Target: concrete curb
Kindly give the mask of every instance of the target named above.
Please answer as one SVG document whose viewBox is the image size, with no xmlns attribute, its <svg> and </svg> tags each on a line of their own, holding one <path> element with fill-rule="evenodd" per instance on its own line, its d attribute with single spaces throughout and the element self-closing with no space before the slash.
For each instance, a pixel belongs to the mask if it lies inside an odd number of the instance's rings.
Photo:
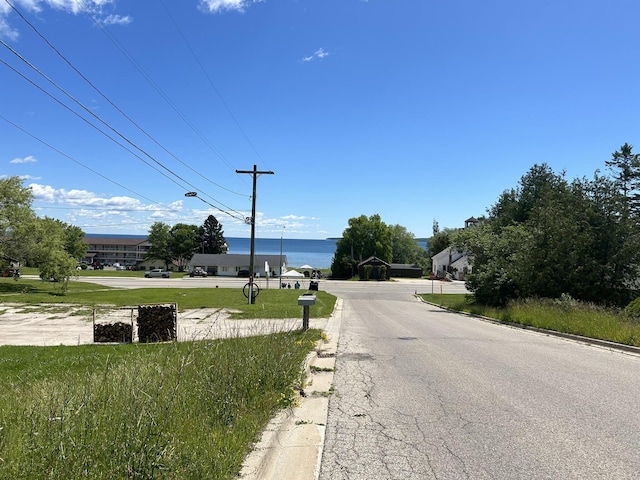
<svg viewBox="0 0 640 480">
<path fill-rule="evenodd" d="M 263 432 L 261 438 L 247 457 L 240 473 L 240 478 L 247 480 L 315 480 L 319 477 L 329 404 L 329 397 L 332 393 L 335 362 L 342 318 L 342 300 L 338 298 L 335 310 L 325 326 L 326 340 L 321 340 L 314 351 L 310 353 L 305 362 L 306 380 L 297 406 L 280 413 L 271 421 Z"/>
</svg>

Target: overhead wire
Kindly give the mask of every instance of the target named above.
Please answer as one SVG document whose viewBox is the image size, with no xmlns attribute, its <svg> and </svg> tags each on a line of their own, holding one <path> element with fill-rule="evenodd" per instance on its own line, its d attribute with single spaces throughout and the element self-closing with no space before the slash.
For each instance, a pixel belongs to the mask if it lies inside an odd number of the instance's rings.
<svg viewBox="0 0 640 480">
<path fill-rule="evenodd" d="M 0 44 L 6 48 L 28 66 L 41 76 L 95 119 L 101 123 L 127 143 L 140 152 L 163 169 L 193 189 L 206 195 L 202 190 L 195 186 L 167 167 L 156 159 L 144 149 L 136 144 L 131 140 L 96 114 L 88 107 L 74 97 L 4 41 L 0 38 Z M 33 85 L 59 104 L 115 143 L 123 148 L 147 165 L 184 190 L 189 190 L 172 178 L 152 165 L 140 156 L 135 153 L 74 110 L 1 58 L 0 63 L 2 63 L 21 77 Z M 237 215 L 238 220 L 244 218 L 241 213 L 218 201 L 218 203 L 226 208 L 235 214 L 233 215 L 218 207 L 215 207 L 231 216 Z"/>
<path fill-rule="evenodd" d="M 160 205 L 168 208 L 168 210 L 177 213 L 182 213 L 178 210 L 172 209 L 161 202 L 159 202 L 143 195 L 129 188 L 106 176 L 85 164 L 65 153 L 55 147 L 37 136 L 31 133 L 15 123 L 0 114 L 0 118 L 22 132 L 64 157 L 109 182 L 129 192 L 138 197 L 148 201 L 155 205 Z"/>
<path fill-rule="evenodd" d="M 248 136 L 231 110 L 229 106 L 216 86 L 205 68 L 188 41 L 186 37 L 163 0 L 159 0 L 171 21 L 197 64 L 211 87 L 217 95 L 222 104 L 237 127 L 258 158 L 262 163 L 266 164 L 266 163 Z"/>
<path fill-rule="evenodd" d="M 217 187 L 237 195 L 246 196 L 246 194 L 239 193 L 225 187 L 213 181 L 192 167 L 177 156 L 163 145 L 127 114 L 119 107 L 88 78 L 58 49 L 39 31 L 37 27 L 24 16 L 9 0 L 5 0 L 17 15 L 46 43 L 61 59 L 118 112 L 122 115 L 138 129 L 163 150 L 172 157 L 184 166 L 208 182 Z"/>
<path fill-rule="evenodd" d="M 107 28 L 97 19 L 90 13 L 90 9 L 86 9 L 85 13 L 94 23 L 109 39 L 121 53 L 139 72 L 143 77 L 165 101 L 174 111 L 191 129 L 215 155 L 223 161 L 229 169 L 235 172 L 236 170 L 225 157 L 206 137 L 180 109 L 135 59 L 129 52 Z M 80 0 L 80 4 L 86 7 L 86 4 Z"/>
<path fill-rule="evenodd" d="M 184 212 L 152 199 L 132 190 L 127 187 L 104 175 L 58 149 L 40 138 L 34 135 L 15 123 L 0 114 L 0 118 L 22 132 L 51 149 L 57 153 L 115 185 L 135 195 L 152 203 L 152 207 L 158 205 L 163 208 L 123 208 L 115 206 L 107 207 L 99 207 L 81 206 L 71 207 L 49 206 L 37 206 L 36 209 L 75 210 L 107 211 L 132 212 L 165 211 L 181 214 Z M 82 225 L 79 227 L 88 227 L 99 226 L 103 227 L 114 226 L 120 226 L 120 224 L 108 225 L 103 224 L 99 225 Z M 144 224 L 149 222 L 127 222 L 127 225 Z M 220 211 L 218 207 L 205 201 L 210 206 Z M 230 216 L 238 220 L 243 221 L 246 219 Z M 228 212 L 222 211 L 224 213 L 228 215 Z"/>
</svg>

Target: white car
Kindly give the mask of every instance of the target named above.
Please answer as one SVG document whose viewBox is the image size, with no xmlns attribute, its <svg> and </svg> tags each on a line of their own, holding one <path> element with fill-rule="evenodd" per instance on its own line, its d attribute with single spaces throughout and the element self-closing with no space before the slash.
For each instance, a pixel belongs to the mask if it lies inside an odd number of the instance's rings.
<svg viewBox="0 0 640 480">
<path fill-rule="evenodd" d="M 171 271 L 160 269 L 154 269 L 147 272 L 145 272 L 144 277 L 147 278 L 161 277 L 162 278 L 169 278 L 171 275 Z"/>
</svg>

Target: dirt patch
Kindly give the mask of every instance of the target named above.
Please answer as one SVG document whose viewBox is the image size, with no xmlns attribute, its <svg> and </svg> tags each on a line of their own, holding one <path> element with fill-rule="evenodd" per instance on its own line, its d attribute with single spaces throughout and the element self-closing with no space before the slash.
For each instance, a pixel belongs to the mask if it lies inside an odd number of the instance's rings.
<svg viewBox="0 0 640 480">
<path fill-rule="evenodd" d="M 79 305 L 45 305 L 29 306 L 4 304 L 0 314 L 0 345 L 24 345 L 43 346 L 93 344 L 93 311 Z M 230 313 L 224 310 L 211 308 L 203 308 L 179 312 L 177 322 L 177 336 L 179 341 L 261 335 L 301 328 L 302 319 L 252 320 L 230 320 Z M 138 340 L 132 308 L 104 309 L 98 311 L 96 322 L 134 322 L 134 341 Z M 311 319 L 311 328 L 324 328 L 328 319 Z"/>
</svg>

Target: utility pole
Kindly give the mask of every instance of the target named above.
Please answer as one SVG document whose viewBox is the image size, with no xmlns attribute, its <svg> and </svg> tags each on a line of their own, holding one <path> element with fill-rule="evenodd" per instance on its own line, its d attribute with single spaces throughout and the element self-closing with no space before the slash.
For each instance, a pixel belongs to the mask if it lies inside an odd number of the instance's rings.
<svg viewBox="0 0 640 480">
<path fill-rule="evenodd" d="M 253 176 L 252 212 L 250 219 L 251 227 L 250 253 L 249 280 L 248 304 L 254 304 L 253 287 L 254 265 L 255 243 L 255 232 L 256 200 L 256 196 L 257 176 L 263 174 L 274 174 L 274 171 L 258 171 L 256 165 L 254 165 L 252 170 L 247 171 L 245 170 L 236 170 L 236 173 L 243 174 L 249 174 Z"/>
<path fill-rule="evenodd" d="M 282 282 L 283 264 L 283 241 L 284 229 L 287 227 L 283 225 L 281 234 L 280 251 L 280 257 L 279 264 L 280 262 L 279 271 L 279 289 L 281 289 L 283 284 Z"/>
</svg>

